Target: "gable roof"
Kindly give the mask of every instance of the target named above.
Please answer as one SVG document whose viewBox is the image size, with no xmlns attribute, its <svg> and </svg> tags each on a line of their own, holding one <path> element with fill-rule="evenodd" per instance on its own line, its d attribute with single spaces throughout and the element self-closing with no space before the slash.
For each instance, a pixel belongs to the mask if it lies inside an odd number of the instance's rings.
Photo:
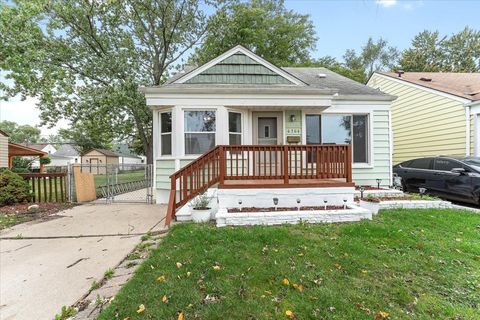
<svg viewBox="0 0 480 320">
<path fill-rule="evenodd" d="M 68 157 L 75 157 L 80 155 L 80 154 L 76 148 L 72 145 L 68 144 L 61 144 L 57 150 L 53 155 L 57 156 Z"/>
<path fill-rule="evenodd" d="M 442 72 L 404 72 L 400 78 L 396 72 L 377 72 L 380 74 L 401 81 L 403 81 L 421 86 L 467 99 L 473 101 L 480 101 L 480 73 L 464 73 Z"/>
<path fill-rule="evenodd" d="M 277 67 L 242 46 L 237 46 L 200 67 L 188 65 L 182 70 L 170 77 L 165 84 L 155 87 L 144 87 L 140 89 L 144 94 L 204 94 L 208 93 L 223 94 L 278 94 L 301 95 L 320 95 L 333 96 L 333 99 L 358 100 L 393 101 L 395 97 L 340 75 L 325 68 L 313 67 Z M 271 81 L 270 77 L 276 78 Z"/>
<path fill-rule="evenodd" d="M 173 83 L 179 84 L 186 83 L 241 84 L 263 84 L 304 85 L 302 81 L 276 66 L 267 61 L 241 45 L 238 45 L 224 53 L 201 66 L 193 69 L 176 79 Z"/>
<path fill-rule="evenodd" d="M 118 157 L 118 154 L 110 150 L 98 148 L 93 148 L 82 154 L 84 156 L 93 151 L 96 151 L 108 157 Z"/>
<path fill-rule="evenodd" d="M 8 133 L 3 132 L 5 131 L 0 130 L 0 134 L 6 137 L 10 137 L 6 134 Z"/>
</svg>

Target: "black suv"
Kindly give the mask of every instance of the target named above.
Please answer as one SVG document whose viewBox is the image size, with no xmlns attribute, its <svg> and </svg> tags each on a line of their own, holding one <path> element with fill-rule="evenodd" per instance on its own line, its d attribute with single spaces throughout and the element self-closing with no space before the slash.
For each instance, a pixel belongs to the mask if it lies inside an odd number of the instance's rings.
<svg viewBox="0 0 480 320">
<path fill-rule="evenodd" d="M 459 157 L 440 156 L 436 157 L 420 158 L 403 162 L 394 166 L 393 171 L 395 178 L 401 185 L 404 191 L 409 191 L 418 192 L 420 188 L 426 188 L 427 193 L 451 200 L 480 204 L 480 158 L 474 157 Z"/>
</svg>

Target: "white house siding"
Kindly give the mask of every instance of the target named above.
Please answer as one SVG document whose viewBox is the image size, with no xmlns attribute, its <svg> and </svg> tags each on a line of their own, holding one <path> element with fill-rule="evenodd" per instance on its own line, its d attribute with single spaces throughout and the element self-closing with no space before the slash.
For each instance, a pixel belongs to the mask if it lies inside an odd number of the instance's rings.
<svg viewBox="0 0 480 320">
<path fill-rule="evenodd" d="M 0 133 L 0 168 L 7 167 L 8 167 L 8 137 L 4 136 Z"/>
<path fill-rule="evenodd" d="M 374 167 L 369 167 L 361 168 L 354 165 L 352 172 L 353 181 L 354 181 L 356 185 L 377 185 L 376 179 L 381 179 L 381 185 L 386 186 L 391 185 L 391 168 L 390 159 L 389 136 L 390 131 L 389 126 L 389 110 L 375 110 L 373 113 L 373 128 L 372 132 L 373 136 L 371 140 L 373 144 L 370 148 L 373 148 L 373 160 L 371 164 Z"/>
<path fill-rule="evenodd" d="M 367 84 L 372 87 L 377 88 L 387 93 L 398 97 L 391 105 L 393 137 L 393 160 L 394 164 L 414 158 L 444 154 L 462 156 L 466 155 L 466 132 L 465 109 L 463 102 L 441 94 L 437 94 L 432 91 L 422 89 L 385 76 L 374 74 Z"/>
</svg>

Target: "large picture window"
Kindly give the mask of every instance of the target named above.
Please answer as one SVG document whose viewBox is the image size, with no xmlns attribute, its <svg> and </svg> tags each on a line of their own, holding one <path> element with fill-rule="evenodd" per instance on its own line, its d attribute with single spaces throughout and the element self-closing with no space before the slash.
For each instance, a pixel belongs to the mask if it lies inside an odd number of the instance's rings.
<svg viewBox="0 0 480 320">
<path fill-rule="evenodd" d="M 232 145 L 241 145 L 242 141 L 242 122 L 241 113 L 233 112 L 229 112 L 228 115 L 229 122 L 228 120 L 229 128 L 229 144 Z"/>
<path fill-rule="evenodd" d="M 172 153 L 172 113 L 170 112 L 164 112 L 160 114 L 160 124 L 161 146 L 161 155 L 171 155 Z"/>
<path fill-rule="evenodd" d="M 368 143 L 368 115 L 350 115 L 328 114 L 322 115 L 306 115 L 306 140 L 307 144 L 352 144 L 353 154 L 353 163 L 368 163 L 368 152 L 369 148 Z"/>
<path fill-rule="evenodd" d="M 185 149 L 185 154 L 202 154 L 213 148 L 215 145 L 216 119 L 216 115 L 215 111 L 185 111 L 184 116 Z"/>
</svg>

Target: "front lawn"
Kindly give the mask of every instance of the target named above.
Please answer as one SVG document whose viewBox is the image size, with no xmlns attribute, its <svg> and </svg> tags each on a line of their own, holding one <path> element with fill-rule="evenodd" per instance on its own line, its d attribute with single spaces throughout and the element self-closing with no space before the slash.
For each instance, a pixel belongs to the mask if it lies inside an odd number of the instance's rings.
<svg viewBox="0 0 480 320">
<path fill-rule="evenodd" d="M 182 315 L 187 319 L 353 319 L 480 319 L 480 215 L 458 210 L 384 210 L 371 221 L 343 224 L 297 225 L 293 226 L 217 228 L 211 225 L 180 224 L 175 226 L 139 269 L 131 281 L 125 285 L 109 307 L 103 311 L 98 319 L 181 319 Z"/>
</svg>

